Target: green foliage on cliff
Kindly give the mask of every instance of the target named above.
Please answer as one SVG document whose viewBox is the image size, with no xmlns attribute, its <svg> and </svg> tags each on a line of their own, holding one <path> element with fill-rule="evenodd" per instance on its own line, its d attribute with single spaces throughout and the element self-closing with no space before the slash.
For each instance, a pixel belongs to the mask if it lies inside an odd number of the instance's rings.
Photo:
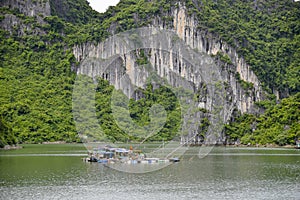
<svg viewBox="0 0 300 200">
<path fill-rule="evenodd" d="M 266 1 L 262 0 L 252 1 L 230 0 L 226 1 L 214 1 L 190 0 L 188 3 L 191 15 L 197 17 L 199 29 L 207 30 L 220 36 L 229 44 L 237 48 L 239 52 L 245 59 L 267 89 L 271 92 L 276 89 L 284 98 L 289 94 L 294 94 L 300 91 L 300 83 L 299 79 L 300 73 L 299 59 L 300 43 L 300 3 L 289 0 L 285 0 L 281 1 L 275 0 Z"/>
<path fill-rule="evenodd" d="M 129 141 L 142 142 L 143 140 L 150 141 L 160 141 L 164 140 L 167 141 L 172 139 L 177 136 L 181 121 L 181 115 L 179 103 L 174 93 L 169 89 L 163 86 L 159 86 L 156 90 L 150 83 L 145 89 L 140 89 L 139 94 L 145 97 L 138 100 L 128 99 L 122 92 L 117 92 L 113 93 L 114 87 L 109 85 L 108 81 L 101 79 L 100 78 L 96 90 L 96 102 L 97 118 L 98 116 L 103 132 L 113 141 L 122 141 L 124 142 Z M 160 105 L 159 110 L 153 109 L 155 105 Z M 165 110 L 166 116 L 160 114 L 160 111 Z M 152 120 L 150 115 L 151 111 L 154 116 Z M 112 104 L 116 106 L 114 109 Z M 166 123 L 159 124 L 164 121 Z"/>
<path fill-rule="evenodd" d="M 12 145 L 17 143 L 16 138 L 13 134 L 11 128 L 4 120 L 0 115 L 0 148 L 2 148 L 6 145 Z"/>
<path fill-rule="evenodd" d="M 85 24 L 89 23 L 93 21 L 99 21 L 99 19 L 101 15 L 99 14 L 90 7 L 88 1 L 82 0 L 50 0 L 51 12 L 52 16 L 58 16 L 59 18 L 71 23 L 78 24 Z"/>
<path fill-rule="evenodd" d="M 38 143 L 45 141 L 55 141 L 62 140 L 70 142 L 79 141 L 73 118 L 72 107 L 72 94 L 76 75 L 74 72 L 78 64 L 75 60 L 71 50 L 72 45 L 90 41 L 102 41 L 112 33 L 121 32 L 132 28 L 150 25 L 155 17 L 167 27 L 171 27 L 173 18 L 168 16 L 174 8 L 178 7 L 178 2 L 185 3 L 188 13 L 196 18 L 198 23 L 198 29 L 211 32 L 221 37 L 225 41 L 236 48 L 249 64 L 269 92 L 278 90 L 283 98 L 293 95 L 286 99 L 281 99 L 280 105 L 265 102 L 266 113 L 257 116 L 251 115 L 245 115 L 233 120 L 231 124 L 226 126 L 226 132 L 231 141 L 239 139 L 244 143 L 264 143 L 292 144 L 294 139 L 299 137 L 299 103 L 300 81 L 300 4 L 289 0 L 252 1 L 232 0 L 188 0 L 184 1 L 158 0 L 123 0 L 115 7 L 110 7 L 106 13 L 100 14 L 93 11 L 85 0 L 50 0 L 52 16 L 45 17 L 44 23 L 39 23 L 35 17 L 26 16 L 16 9 L 12 10 L 6 7 L 0 8 L 0 24 L 7 15 L 14 15 L 21 21 L 12 27 L 11 33 L 1 28 L 0 33 L 0 136 L 1 144 L 9 144 L 17 142 L 25 142 Z M 145 97 L 135 101 L 129 100 L 130 115 L 137 124 L 142 125 L 149 124 L 149 108 L 156 102 L 161 103 L 167 109 L 168 120 L 159 135 L 149 140 L 157 140 L 172 138 L 178 127 L 179 114 L 173 110 L 178 106 L 171 92 L 162 87 L 151 92 L 150 84 L 143 93 Z M 96 106 L 98 118 L 105 133 L 113 140 L 136 140 L 135 136 L 130 138 L 120 130 L 112 118 L 110 104 L 110 97 L 113 87 L 102 81 L 102 86 L 98 86 Z M 147 64 L 147 59 L 142 51 L 137 64 Z M 224 55 L 219 55 L 223 62 L 230 64 L 230 59 Z M 247 89 L 253 86 L 240 80 L 242 86 Z M 26 31 L 20 35 L 20 28 Z"/>
<path fill-rule="evenodd" d="M 282 100 L 279 104 L 272 104 L 266 106 L 266 110 L 264 114 L 258 116 L 247 114 L 241 116 L 235 119 L 229 124 L 225 128 L 228 139 L 230 143 L 239 140 L 243 144 L 271 144 L 275 143 L 279 145 L 294 144 L 296 140 L 300 139 L 300 93 Z"/>
<path fill-rule="evenodd" d="M 71 71 L 71 67 L 75 65 L 74 57 L 71 51 L 64 49 L 64 41 L 61 35 L 51 30 L 44 29 L 48 32 L 42 35 L 34 35 L 34 34 L 19 36 L 10 35 L 8 32 L 1 30 L 0 35 L 0 50 L 1 54 L 0 65 L 0 83 L 1 87 L 0 94 L 0 116 L 11 129 L 11 133 L 17 138 L 15 141 L 21 143 L 27 142 L 34 143 L 39 143 L 45 141 L 57 141 L 62 140 L 70 142 L 75 141 L 79 141 L 77 135 L 72 117 L 71 110 L 72 91 L 75 74 Z"/>
</svg>

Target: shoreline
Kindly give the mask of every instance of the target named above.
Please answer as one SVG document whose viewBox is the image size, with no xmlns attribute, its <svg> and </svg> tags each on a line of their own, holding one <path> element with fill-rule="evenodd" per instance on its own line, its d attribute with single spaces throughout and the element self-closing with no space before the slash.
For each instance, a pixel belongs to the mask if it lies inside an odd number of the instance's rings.
<svg viewBox="0 0 300 200">
<path fill-rule="evenodd" d="M 241 144 L 237 145 L 238 144 L 231 144 L 233 145 L 228 144 L 224 145 L 216 144 L 217 145 L 213 145 L 211 146 L 222 147 L 228 147 L 235 148 L 233 147 L 240 148 L 278 148 L 295 149 L 296 147 L 296 145 L 285 145 L 281 146 L 276 144 L 272 144 L 260 145 L 261 144 L 253 145 L 245 145 Z M 210 146 L 208 145 L 202 145 L 205 146 Z"/>
<path fill-rule="evenodd" d="M 294 145 L 286 145 L 282 146 L 274 144 L 258 145 L 252 145 L 234 144 L 225 144 L 227 145 L 221 144 L 216 144 L 214 145 L 188 145 L 186 146 L 193 147 L 198 147 L 205 146 L 209 147 L 210 146 L 220 147 L 241 148 L 280 148 L 293 149 L 297 149 L 296 147 L 298 146 Z M 21 144 L 11 145 L 7 145 L 2 148 L 0 148 L 0 150 L 16 150 L 24 148 L 23 145 L 59 145 L 66 144 L 64 145 L 75 144 L 84 144 L 82 143 L 68 143 L 64 141 L 57 141 L 55 142 L 45 142 L 37 144 L 31 143 Z M 144 143 L 147 144 L 152 144 L 150 143 Z"/>
<path fill-rule="evenodd" d="M 285 145 L 281 146 L 276 144 L 270 144 L 262 145 L 256 144 L 258 145 L 224 145 L 225 147 L 229 146 L 230 147 L 242 147 L 257 148 L 294 148 L 297 146 L 295 145 Z"/>
</svg>

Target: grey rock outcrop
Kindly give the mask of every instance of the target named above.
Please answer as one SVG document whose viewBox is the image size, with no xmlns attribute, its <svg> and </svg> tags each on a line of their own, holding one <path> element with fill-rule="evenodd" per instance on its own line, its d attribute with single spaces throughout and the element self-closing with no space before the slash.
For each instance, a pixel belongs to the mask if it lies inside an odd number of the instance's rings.
<svg viewBox="0 0 300 200">
<path fill-rule="evenodd" d="M 4 18 L 0 23 L 0 27 L 9 32 L 10 32 L 10 34 L 14 33 L 18 35 L 18 36 L 22 36 L 28 34 L 40 34 L 44 32 L 38 28 L 32 28 L 32 24 L 27 24 L 24 20 L 23 18 L 26 17 L 33 17 L 36 19 L 37 23 L 41 24 L 45 23 L 43 19 L 47 16 L 51 16 L 51 10 L 49 0 L 30 0 L 26 1 L 20 0 L 2 0 L 1 2 L 0 0 L 0 5 L 1 7 L 5 7 L 11 10 L 15 10 L 13 14 L 5 14 Z M 24 14 L 22 15 L 25 17 L 19 17 L 17 13 Z"/>
<path fill-rule="evenodd" d="M 33 17 L 35 16 L 38 18 L 48 16 L 51 14 L 50 5 L 49 0 L 25 0 L 27 1 L 21 0 L 3 0 L 0 2 L 0 6 L 3 7 L 7 7 L 11 9 L 16 9 L 20 11 L 20 13 L 23 13 L 24 15 Z"/>
</svg>

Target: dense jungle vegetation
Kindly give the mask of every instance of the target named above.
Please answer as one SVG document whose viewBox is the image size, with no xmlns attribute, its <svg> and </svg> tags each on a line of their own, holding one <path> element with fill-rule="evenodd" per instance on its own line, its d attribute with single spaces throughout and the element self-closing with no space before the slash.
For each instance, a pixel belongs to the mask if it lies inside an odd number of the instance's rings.
<svg viewBox="0 0 300 200">
<path fill-rule="evenodd" d="M 300 3 L 289 0 L 255 0 L 251 1 L 233 0 L 180 0 L 176 1 L 166 0 L 123 0 L 115 7 L 111 7 L 104 13 L 98 13 L 92 10 L 86 0 L 50 0 L 51 10 L 52 15 L 43 17 L 43 22 L 38 21 L 36 16 L 27 16 L 19 10 L 3 6 L 0 11 L 0 74 L 0 148 L 6 144 L 23 143 L 40 143 L 46 141 L 80 142 L 73 119 L 72 108 L 72 97 L 73 87 L 76 76 L 75 69 L 79 66 L 71 51 L 72 45 L 90 41 L 101 41 L 115 33 L 150 24 L 154 17 L 159 17 L 165 22 L 166 26 L 171 26 L 173 18 L 168 16 L 179 2 L 185 3 L 188 13 L 198 19 L 198 29 L 211 32 L 220 36 L 228 43 L 236 48 L 250 65 L 259 78 L 267 92 L 280 95 L 277 101 L 272 94 L 269 100 L 262 102 L 257 105 L 264 109 L 265 113 L 253 115 L 247 114 L 241 115 L 237 112 L 235 117 L 224 127 L 229 142 L 240 141 L 244 144 L 259 144 L 274 143 L 281 145 L 294 144 L 296 139 L 300 138 L 300 103 L 299 99 L 300 81 Z M 150 94 L 150 85 L 143 92 L 145 97 L 137 101 L 130 100 L 131 115 L 136 122 L 141 125 L 149 123 L 148 110 L 155 101 L 167 107 L 168 120 L 161 133 L 154 140 L 169 139 L 178 127 L 179 114 L 176 110 L 176 102 L 171 92 L 165 89 Z M 114 88 L 101 80 L 97 93 L 96 108 L 100 108 L 97 113 L 101 126 L 113 141 L 124 141 L 128 139 L 114 122 L 109 109 L 109 95 Z M 11 26 L 11 30 L 5 30 L 3 22 L 7 16 L 15 16 L 19 22 Z M 167 105 L 168 101 L 173 103 Z"/>
</svg>

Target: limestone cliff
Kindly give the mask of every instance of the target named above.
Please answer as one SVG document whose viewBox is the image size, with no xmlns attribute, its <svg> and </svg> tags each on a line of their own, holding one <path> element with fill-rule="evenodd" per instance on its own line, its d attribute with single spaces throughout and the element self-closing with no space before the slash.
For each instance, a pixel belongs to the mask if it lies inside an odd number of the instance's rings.
<svg viewBox="0 0 300 200">
<path fill-rule="evenodd" d="M 51 13 L 50 8 L 50 4 L 48 0 L 29 0 L 25 1 L 21 0 L 3 0 L 1 1 L 0 2 L 0 6 L 4 8 L 7 8 L 14 11 L 12 14 L 5 14 L 5 18 L 0 22 L 0 27 L 1 27 L 5 30 L 9 31 L 11 34 L 15 31 L 18 36 L 21 36 L 27 33 L 34 34 L 38 34 L 44 32 L 38 28 L 32 28 L 32 25 L 28 23 L 24 22 L 24 16 L 28 17 L 32 17 L 36 19 L 36 22 L 40 24 L 44 23 L 44 17 L 49 16 L 50 16 Z"/>
<path fill-rule="evenodd" d="M 248 112 L 254 112 L 254 103 L 264 98 L 264 92 L 258 79 L 255 74 L 251 71 L 250 67 L 241 56 L 239 56 L 236 50 L 230 46 L 219 37 L 209 32 L 197 29 L 197 20 L 187 14 L 186 9 L 184 5 L 180 5 L 171 12 L 173 19 L 173 30 L 184 43 L 199 53 L 213 57 L 220 55 L 227 56 L 230 60 L 229 64 L 216 60 L 219 66 L 219 71 L 222 75 L 222 79 L 226 86 L 226 95 L 228 107 L 232 108 L 236 108 L 243 113 Z M 107 46 L 111 43 L 111 41 L 95 44 L 88 43 L 80 45 L 74 47 L 74 54 L 78 61 L 84 61 L 78 70 L 78 74 L 86 74 L 93 77 L 97 76 L 101 76 L 109 81 L 118 88 L 121 88 L 128 95 L 130 94 L 129 90 L 133 90 L 135 88 L 122 86 L 119 79 L 126 73 L 132 85 L 139 87 L 144 87 L 146 80 L 150 73 L 144 68 L 138 67 L 136 62 L 137 58 L 136 54 L 126 54 L 124 53 L 130 51 L 116 41 L 112 41 L 114 45 Z M 198 90 L 199 85 L 204 81 L 201 78 L 202 74 L 197 74 L 199 71 L 182 59 L 183 55 L 179 52 L 175 57 L 172 49 L 177 39 L 172 36 L 172 38 L 158 38 L 159 41 L 150 41 L 150 47 L 161 47 L 163 42 L 167 42 L 166 49 L 153 48 L 147 51 L 147 58 L 154 68 L 154 71 L 161 77 L 166 78 L 171 85 L 176 86 L 176 81 L 179 81 L 177 77 L 182 77 L 187 81 L 192 82 L 195 87 L 194 92 Z M 109 71 L 105 71 L 95 62 L 90 62 L 91 58 L 96 59 L 105 59 L 115 54 L 121 55 L 118 62 L 114 62 L 114 66 L 109 68 Z M 165 27 L 165 23 L 158 17 L 153 20 L 152 26 L 161 28 Z M 250 83 L 253 86 L 245 90 L 241 86 L 242 81 Z M 205 101 L 199 104 L 199 106 L 210 109 Z M 203 66 L 208 63 L 204 62 Z M 143 47 L 147 48 L 147 44 Z"/>
<path fill-rule="evenodd" d="M 260 83 L 256 75 L 251 71 L 250 67 L 241 56 L 239 56 L 235 49 L 230 46 L 219 37 L 213 34 L 200 30 L 196 29 L 197 25 L 197 20 L 187 15 L 186 10 L 184 6 L 180 6 L 179 8 L 174 11 L 174 28 L 180 38 L 184 40 L 187 44 L 193 48 L 206 53 L 210 55 L 217 55 L 218 52 L 222 52 L 223 54 L 228 55 L 231 61 L 232 65 L 228 67 L 225 71 L 226 75 L 224 73 L 224 81 L 228 82 L 231 87 L 232 91 L 230 92 L 233 98 L 233 102 L 242 113 L 251 112 L 255 101 L 259 101 L 263 99 L 263 91 Z M 242 80 L 253 84 L 253 88 L 250 92 L 251 94 L 247 93 L 241 88 L 239 83 L 235 77 L 235 73 L 239 73 L 240 77 Z"/>
<path fill-rule="evenodd" d="M 48 0 L 26 0 L 28 1 L 20 0 L 2 0 L 0 3 L 1 7 L 4 6 L 5 6 L 11 9 L 17 9 L 22 13 L 27 16 L 31 16 L 32 17 L 36 16 L 38 18 L 44 16 L 49 16 L 50 14 L 50 5 Z"/>
<path fill-rule="evenodd" d="M 224 125 L 232 116 L 235 109 L 243 113 L 256 113 L 255 103 L 264 99 L 264 92 L 258 79 L 243 58 L 238 55 L 237 51 L 216 35 L 203 30 L 197 29 L 197 20 L 187 14 L 185 6 L 180 4 L 170 12 L 174 22 L 171 27 L 157 16 L 150 26 L 136 31 L 128 32 L 112 37 L 105 41 L 97 44 L 88 43 L 75 46 L 73 52 L 76 58 L 81 64 L 77 71 L 78 74 L 84 74 L 94 78 L 101 77 L 107 80 L 118 89 L 122 90 L 128 97 L 138 98 L 139 94 L 135 92 L 136 88 L 145 88 L 147 81 L 155 85 L 157 78 L 153 78 L 153 74 L 157 75 L 173 88 L 184 88 L 195 94 L 184 100 L 191 107 L 183 113 L 182 136 L 180 140 L 184 143 L 196 143 L 201 140 L 199 135 L 202 119 L 207 118 L 213 126 L 209 126 L 206 137 L 223 144 L 225 137 L 221 134 Z M 138 65 L 142 55 L 147 62 L 146 65 Z M 243 87 L 246 83 L 250 87 Z M 213 133 L 219 133 L 216 137 Z"/>
</svg>

